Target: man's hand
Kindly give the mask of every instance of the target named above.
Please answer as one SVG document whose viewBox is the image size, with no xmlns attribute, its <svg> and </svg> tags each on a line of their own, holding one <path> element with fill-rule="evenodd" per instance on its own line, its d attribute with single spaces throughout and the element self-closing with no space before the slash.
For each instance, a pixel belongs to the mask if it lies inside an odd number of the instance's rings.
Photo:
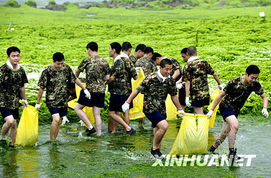
<svg viewBox="0 0 271 178">
<path fill-rule="evenodd" d="M 268 118 L 269 114 L 267 110 L 267 108 L 263 108 L 262 111 L 263 116 L 267 118 Z"/>
<path fill-rule="evenodd" d="M 28 104 L 27 99 L 22 99 L 22 104 L 23 106 L 27 106 Z"/>
<path fill-rule="evenodd" d="M 182 83 L 178 83 L 177 85 L 176 83 L 176 88 L 179 89 L 180 89 L 184 86 L 183 85 Z"/>
<path fill-rule="evenodd" d="M 183 117 L 184 110 L 180 109 L 182 110 L 178 110 L 179 115 L 178 113 L 178 115 L 179 117 Z"/>
<path fill-rule="evenodd" d="M 40 104 L 36 103 L 35 108 L 37 108 L 39 111 L 40 108 Z"/>
<path fill-rule="evenodd" d="M 63 116 L 61 125 L 63 125 L 67 122 L 70 122 L 67 118 L 66 116 Z"/>
<path fill-rule="evenodd" d="M 209 110 L 207 114 L 209 120 L 209 117 L 210 119 L 213 113 L 213 110 Z"/>
<path fill-rule="evenodd" d="M 225 86 L 225 85 L 221 83 L 222 84 L 218 85 L 218 88 L 221 90 L 223 90 Z"/>
<path fill-rule="evenodd" d="M 188 107 L 192 106 L 191 105 L 189 101 L 189 97 L 186 97 L 185 100 L 186 106 Z"/>
<path fill-rule="evenodd" d="M 124 112 L 125 112 L 129 111 L 130 103 L 129 105 L 126 101 L 122 106 L 123 113 Z"/>
<path fill-rule="evenodd" d="M 84 89 L 84 91 L 86 98 L 91 99 L 91 95 L 89 91 L 86 89 Z"/>
</svg>

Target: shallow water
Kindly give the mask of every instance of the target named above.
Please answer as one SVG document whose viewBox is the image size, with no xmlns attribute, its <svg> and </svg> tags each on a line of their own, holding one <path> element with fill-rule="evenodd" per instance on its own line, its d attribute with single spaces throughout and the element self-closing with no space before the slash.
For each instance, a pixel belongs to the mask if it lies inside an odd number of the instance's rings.
<svg viewBox="0 0 271 178">
<path fill-rule="evenodd" d="M 122 129 L 120 127 L 117 134 L 113 135 L 106 133 L 106 126 L 104 123 L 103 127 L 105 134 L 101 137 L 85 137 L 84 133 L 85 128 L 75 123 L 62 127 L 57 141 L 53 142 L 49 141 L 49 126 L 40 126 L 39 131 L 39 141 L 38 146 L 12 149 L 6 148 L 0 148 L 0 177 L 94 177 L 101 177 L 105 176 L 110 177 L 155 177 L 159 176 L 176 177 L 181 177 L 185 176 L 194 177 L 218 177 L 227 176 L 250 177 L 269 177 L 271 174 L 270 165 L 269 150 L 271 145 L 270 141 L 271 133 L 271 123 L 241 121 L 237 139 L 238 154 L 255 154 L 257 157 L 253 159 L 251 167 L 244 167 L 230 168 L 226 166 L 222 167 L 210 166 L 212 167 L 186 166 L 173 166 L 163 167 L 159 166 L 155 167 L 151 166 L 155 163 L 149 152 L 152 140 L 151 136 L 152 132 L 149 122 L 145 121 L 145 130 L 137 130 L 136 134 L 131 136 L 122 133 Z M 161 152 L 165 154 L 169 152 L 179 129 L 177 122 L 170 122 L 170 127 L 164 138 Z M 222 122 L 217 122 L 214 128 L 210 130 L 209 137 L 209 144 L 212 144 L 214 138 L 219 132 Z M 228 150 L 227 145 L 227 141 L 216 151 L 221 154 L 227 154 Z M 132 122 L 132 127 L 137 128 L 137 122 Z"/>
</svg>

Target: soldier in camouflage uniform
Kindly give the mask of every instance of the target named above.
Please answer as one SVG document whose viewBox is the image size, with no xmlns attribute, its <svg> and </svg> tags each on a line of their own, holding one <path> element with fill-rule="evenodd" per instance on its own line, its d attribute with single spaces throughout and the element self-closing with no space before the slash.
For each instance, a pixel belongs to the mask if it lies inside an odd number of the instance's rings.
<svg viewBox="0 0 271 178">
<path fill-rule="evenodd" d="M 110 102 L 109 113 L 109 117 L 113 119 L 118 123 L 122 125 L 128 134 L 132 134 L 133 133 L 133 129 L 128 125 L 130 124 L 126 121 L 129 120 L 128 115 L 128 111 L 124 113 L 125 115 L 125 122 L 118 114 L 122 113 L 122 107 L 121 109 L 122 104 L 126 101 L 132 91 L 131 84 L 131 80 L 132 78 L 137 79 L 137 74 L 134 67 L 127 54 L 123 53 L 120 56 L 119 54 L 122 48 L 120 44 L 116 42 L 110 43 L 109 54 L 114 59 L 114 63 L 112 67 L 111 68 L 111 74 L 108 84 L 109 82 Z M 116 131 L 114 130 L 110 130 L 111 129 L 109 124 L 109 132 L 110 131 L 114 133 Z"/>
<path fill-rule="evenodd" d="M 152 73 L 158 70 L 157 69 L 157 68 L 154 60 L 152 60 L 153 54 L 154 52 L 152 48 L 150 47 L 146 47 L 144 52 L 144 56 L 142 58 L 138 59 L 135 65 L 135 67 L 141 67 L 143 69 L 144 73 L 144 74 L 146 77 Z"/>
<path fill-rule="evenodd" d="M 75 111 L 80 118 L 88 127 L 87 132 L 88 136 L 95 132 L 95 130 L 91 124 L 86 114 L 82 109 L 86 106 L 93 107 L 93 111 L 96 125 L 97 132 L 96 133 L 99 137 L 102 133 L 102 122 L 100 114 L 101 108 L 105 107 L 104 106 L 104 102 L 106 86 L 106 82 L 108 81 L 110 74 L 110 69 L 107 61 L 98 55 L 98 44 L 95 42 L 89 42 L 86 47 L 89 56 L 81 62 L 76 71 L 76 78 L 85 70 L 86 74 L 86 87 L 91 94 L 91 99 L 86 98 L 85 95 L 84 90 L 81 90 L 80 96 L 78 102 L 75 107 Z"/>
<path fill-rule="evenodd" d="M 19 98 L 22 97 L 23 104 L 28 105 L 26 97 L 24 84 L 29 82 L 28 81 L 26 74 L 23 68 L 19 65 L 20 59 L 20 50 L 16 47 L 11 47 L 7 49 L 8 61 L 0 67 L 0 111 L 5 122 L 2 128 L 1 134 L 3 140 L 8 131 L 11 138 L 11 142 L 9 146 L 14 148 L 14 142 L 15 142 L 17 126 L 16 119 L 19 119 L 19 114 L 18 110 L 19 106 Z M 2 141 L 5 142 L 5 140 Z"/>
<path fill-rule="evenodd" d="M 215 150 L 225 139 L 228 135 L 229 146 L 229 150 L 230 156 L 236 155 L 236 151 L 234 148 L 236 136 L 238 130 L 239 124 L 237 118 L 240 110 L 251 93 L 254 92 L 262 97 L 263 105 L 262 113 L 265 117 L 269 116 L 267 109 L 268 104 L 268 100 L 260 84 L 256 79 L 258 78 L 260 71 L 258 67 L 254 65 L 251 65 L 247 67 L 245 75 L 235 78 L 229 81 L 229 82 L 223 90 L 217 97 L 207 115 L 210 117 L 213 113 L 214 108 L 220 103 L 219 109 L 221 114 L 223 117 L 224 121 L 221 132 L 218 138 L 215 142 L 210 148 L 209 150 L 212 154 Z"/>
<path fill-rule="evenodd" d="M 142 58 L 144 55 L 144 51 L 146 47 L 147 46 L 143 44 L 139 44 L 139 46 L 138 44 L 135 50 L 134 54 L 129 57 L 130 59 L 133 63 L 135 66 L 135 62 L 136 63 L 138 59 Z"/>
<path fill-rule="evenodd" d="M 53 119 L 50 130 L 50 139 L 55 140 L 58 134 L 62 118 L 67 115 L 67 110 L 68 106 L 67 101 L 69 97 L 69 91 L 67 86 L 71 85 L 71 83 L 75 83 L 85 90 L 87 95 L 90 97 L 90 94 L 82 84 L 79 79 L 76 78 L 71 68 L 66 64 L 64 64 L 64 55 L 58 52 L 53 55 L 53 64 L 49 65 L 42 73 L 40 78 L 38 82 L 39 90 L 37 98 L 37 102 L 35 107 L 38 109 L 40 108 L 40 103 L 42 95 L 44 90 L 46 90 L 46 104 L 51 114 Z"/>
<path fill-rule="evenodd" d="M 194 111 L 197 114 L 204 114 L 203 111 L 203 106 L 209 104 L 209 99 L 210 99 L 208 83 L 207 79 L 207 75 L 213 75 L 214 78 L 220 87 L 221 87 L 221 83 L 217 75 L 207 61 L 198 58 L 196 50 L 197 49 L 193 46 L 187 48 L 187 54 L 189 58 L 188 60 L 183 59 L 187 63 L 184 68 L 184 77 L 186 93 L 186 97 L 185 102 L 188 107 L 193 105 Z M 190 104 L 189 100 L 189 96 L 191 96 L 192 103 Z"/>
<path fill-rule="evenodd" d="M 144 94 L 144 99 L 143 112 L 152 123 L 154 137 L 153 140 L 153 146 L 151 150 L 151 154 L 156 158 L 162 159 L 162 154 L 160 151 L 161 142 L 164 135 L 168 127 L 168 124 L 166 120 L 166 108 L 165 101 L 169 93 L 173 102 L 179 111 L 179 112 L 183 112 L 182 108 L 178 100 L 176 87 L 175 85 L 175 81 L 170 75 L 172 72 L 172 61 L 166 58 L 161 61 L 159 70 L 146 77 L 139 87 L 131 94 L 125 103 L 122 107 L 124 112 L 129 108 L 132 101 L 137 95 L 139 92 Z"/>
</svg>

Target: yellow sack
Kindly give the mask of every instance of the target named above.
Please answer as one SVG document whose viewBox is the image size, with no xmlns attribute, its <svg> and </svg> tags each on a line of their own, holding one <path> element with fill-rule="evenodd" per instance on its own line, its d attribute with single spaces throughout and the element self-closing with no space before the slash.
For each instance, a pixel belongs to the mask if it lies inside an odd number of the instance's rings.
<svg viewBox="0 0 271 178">
<path fill-rule="evenodd" d="M 20 119 L 17 131 L 15 145 L 20 146 L 32 146 L 36 144 L 38 140 L 38 110 L 34 107 L 30 105 L 28 105 L 24 107 L 21 118 Z"/>
<path fill-rule="evenodd" d="M 183 119 L 181 125 L 181 127 L 173 145 L 173 146 L 169 154 L 172 155 L 185 155 L 198 154 L 202 154 L 207 152 L 208 144 L 208 129 L 209 121 L 207 117 L 207 115 L 202 115 L 196 114 L 184 113 Z"/>
<path fill-rule="evenodd" d="M 95 122 L 93 111 L 92 107 L 86 107 L 88 106 L 84 107 L 83 111 L 86 113 L 91 124 L 94 124 Z M 77 103 L 78 99 L 80 95 L 81 88 L 77 85 L 76 86 L 76 94 L 77 98 L 72 100 L 68 102 L 68 106 L 73 109 L 74 109 L 74 108 Z M 84 86 L 87 86 L 85 85 L 87 84 L 83 83 Z"/>
<path fill-rule="evenodd" d="M 172 96 L 168 95 L 166 101 L 166 108 L 167 118 L 165 119 L 170 120 L 176 120 L 177 111 L 176 107 L 173 102 L 172 103 L 171 97 Z"/>
<path fill-rule="evenodd" d="M 129 111 L 129 119 L 131 120 L 140 119 L 138 118 L 143 118 L 145 117 L 145 113 L 144 115 L 143 111 L 144 95 L 140 93 L 133 99 L 133 109 L 132 107 Z M 139 72 L 137 80 L 132 80 L 132 91 L 134 91 L 141 83 L 145 78 L 144 72 L 143 71 L 141 67 Z"/>
<path fill-rule="evenodd" d="M 213 113 L 210 119 L 209 120 L 209 128 L 213 128 L 214 126 L 215 121 L 217 113 L 219 107 L 219 103 L 215 108 Z M 212 93 L 211 98 L 212 102 L 211 103 L 208 107 L 209 111 L 210 110 L 214 102 L 214 101 L 219 94 L 220 93 L 220 89 L 217 89 Z"/>
</svg>

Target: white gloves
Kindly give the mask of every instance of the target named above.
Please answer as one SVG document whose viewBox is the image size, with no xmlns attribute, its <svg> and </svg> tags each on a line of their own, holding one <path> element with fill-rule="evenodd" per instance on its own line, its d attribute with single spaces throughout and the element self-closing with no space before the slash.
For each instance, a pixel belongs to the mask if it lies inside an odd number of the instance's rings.
<svg viewBox="0 0 271 178">
<path fill-rule="evenodd" d="M 140 72 L 140 67 L 135 67 L 136 73 L 139 74 Z"/>
<path fill-rule="evenodd" d="M 27 106 L 28 104 L 27 99 L 22 99 L 22 104 L 23 106 Z"/>
<path fill-rule="evenodd" d="M 36 103 L 35 108 L 40 109 L 40 104 Z"/>
<path fill-rule="evenodd" d="M 185 100 L 186 106 L 188 107 L 192 106 L 191 105 L 189 101 L 189 97 L 186 97 Z"/>
<path fill-rule="evenodd" d="M 86 98 L 91 99 L 91 95 L 89 91 L 86 89 L 84 89 L 84 91 Z"/>
<path fill-rule="evenodd" d="M 218 87 L 220 90 L 224 90 L 222 89 L 226 86 L 225 85 L 221 83 L 222 84 L 218 85 Z"/>
<path fill-rule="evenodd" d="M 180 117 L 184 117 L 183 116 L 184 111 L 182 110 L 178 110 L 179 115 L 178 113 L 179 118 Z"/>
<path fill-rule="evenodd" d="M 127 112 L 129 110 L 130 104 L 129 105 L 126 101 L 122 106 L 122 108 L 123 112 Z"/>
<path fill-rule="evenodd" d="M 183 84 L 181 83 L 177 84 L 176 83 L 176 88 L 179 89 L 181 89 L 183 86 Z"/>
<path fill-rule="evenodd" d="M 267 118 L 268 118 L 269 114 L 267 110 L 267 108 L 263 108 L 262 111 L 263 116 Z"/>
<path fill-rule="evenodd" d="M 67 118 L 66 116 L 63 116 L 61 125 L 63 125 L 67 122 L 70 122 Z"/>
<path fill-rule="evenodd" d="M 213 110 L 209 110 L 207 114 L 208 118 L 210 118 L 212 116 L 213 112 Z"/>
</svg>

